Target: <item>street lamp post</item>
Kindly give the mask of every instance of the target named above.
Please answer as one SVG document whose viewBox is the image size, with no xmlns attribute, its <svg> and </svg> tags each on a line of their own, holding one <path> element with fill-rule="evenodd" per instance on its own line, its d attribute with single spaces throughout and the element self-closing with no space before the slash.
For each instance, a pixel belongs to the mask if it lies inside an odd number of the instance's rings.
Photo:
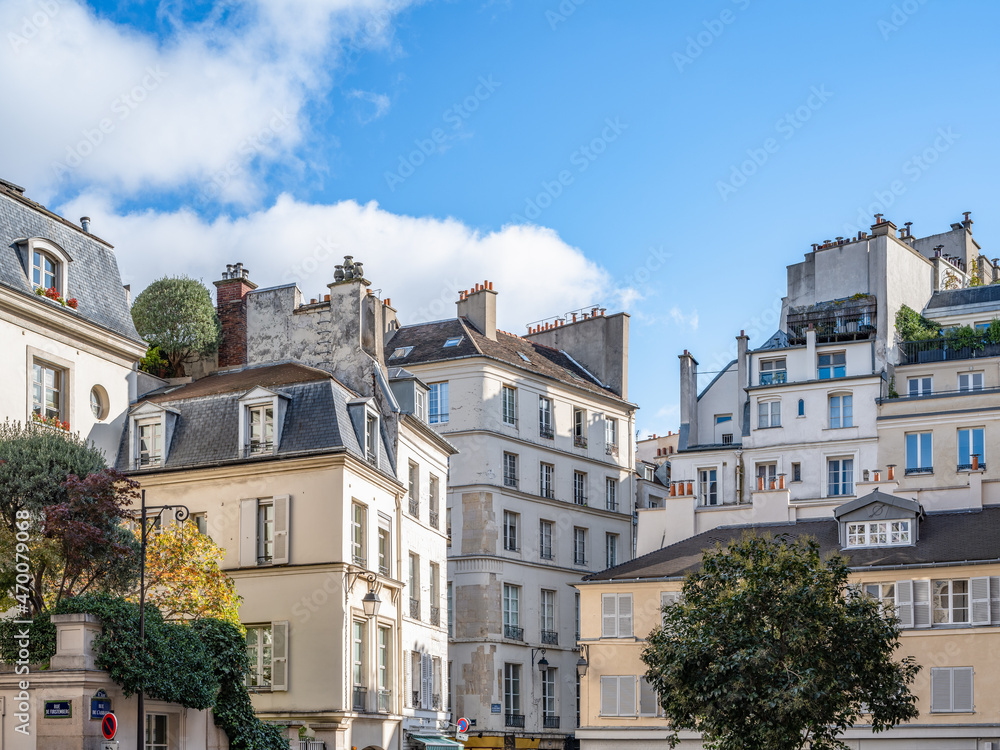
<svg viewBox="0 0 1000 750">
<path fill-rule="evenodd" d="M 173 511 L 175 519 L 179 522 L 185 521 L 191 515 L 186 505 L 171 505 L 147 506 L 145 500 L 145 489 L 141 493 L 141 503 L 139 516 L 141 549 L 140 556 L 140 582 L 139 623 L 140 663 L 144 664 L 145 646 L 144 630 L 145 626 L 144 606 L 145 602 L 145 579 L 146 551 L 148 531 L 146 521 L 147 511 L 156 511 L 156 517 L 167 511 Z M 136 750 L 143 750 L 145 725 L 143 687 L 141 679 L 137 696 L 137 739 Z"/>
</svg>

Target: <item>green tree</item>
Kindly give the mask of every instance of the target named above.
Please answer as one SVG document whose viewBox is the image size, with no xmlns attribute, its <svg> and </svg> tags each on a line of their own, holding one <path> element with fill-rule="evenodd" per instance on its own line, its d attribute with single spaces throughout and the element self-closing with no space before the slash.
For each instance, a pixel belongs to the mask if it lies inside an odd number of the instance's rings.
<svg viewBox="0 0 1000 750">
<path fill-rule="evenodd" d="M 199 356 L 207 356 L 217 351 L 221 336 L 221 326 L 207 288 L 198 280 L 180 276 L 157 279 L 138 295 L 131 310 L 136 329 L 150 345 L 158 347 L 161 355 L 167 360 L 172 375 L 179 376 L 184 375 L 184 364 L 195 361 Z"/>
<path fill-rule="evenodd" d="M 881 611 L 878 602 L 849 587 L 847 562 L 839 555 L 823 560 L 815 540 L 750 536 L 706 552 L 700 569 L 686 577 L 681 603 L 664 608 L 663 626 L 653 631 L 641 656 L 649 669 L 645 676 L 655 690 L 674 732 L 670 742 L 676 745 L 678 729 L 700 731 L 706 746 L 720 750 L 796 750 L 808 746 L 813 750 L 847 749 L 836 737 L 865 714 L 876 733 L 919 715 L 909 688 L 920 668 L 909 658 L 894 662 L 893 655 L 899 644 L 898 622 Z"/>
</svg>

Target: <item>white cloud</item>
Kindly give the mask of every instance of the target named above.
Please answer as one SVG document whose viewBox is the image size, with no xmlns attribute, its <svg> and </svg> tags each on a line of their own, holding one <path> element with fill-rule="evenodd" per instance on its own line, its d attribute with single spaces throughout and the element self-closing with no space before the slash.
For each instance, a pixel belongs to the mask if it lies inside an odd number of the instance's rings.
<svg viewBox="0 0 1000 750">
<path fill-rule="evenodd" d="M 258 197 L 252 175 L 254 159 L 286 157 L 309 130 L 299 115 L 308 98 L 327 89 L 345 47 L 380 48 L 392 44 L 392 17 L 407 4 L 398 0 L 246 0 L 229 4 L 226 15 L 186 26 L 175 20 L 174 31 L 163 40 L 114 24 L 75 0 L 19 0 L 0 4 L 0 29 L 6 30 L 0 44 L 0 98 L 14 105 L 0 123 L 0 139 L 18 147 L 5 150 L 4 176 L 29 187 L 35 196 L 45 200 L 59 188 L 97 184 L 120 192 L 208 185 L 216 177 L 223 200 L 246 203 Z"/>
<path fill-rule="evenodd" d="M 137 293 L 156 277 L 181 273 L 202 278 L 210 288 L 228 263 L 243 262 L 255 283 L 262 287 L 296 282 L 307 298 L 320 297 L 333 279 L 334 267 L 348 253 L 364 263 L 365 273 L 383 297 L 390 297 L 404 324 L 453 317 L 457 292 L 489 278 L 498 293 L 498 324 L 503 329 L 523 335 L 527 323 L 621 295 L 607 271 L 585 257 L 580 250 L 565 243 L 553 230 L 534 226 L 509 225 L 496 232 L 480 232 L 454 219 L 402 216 L 387 212 L 373 202 L 362 205 L 350 200 L 330 205 L 305 204 L 283 194 L 268 208 L 237 218 L 224 216 L 208 221 L 188 210 L 165 213 L 151 210 L 120 216 L 108 198 L 95 193 L 77 198 L 59 209 L 67 217 L 92 216 L 94 233 L 114 244 L 124 280 Z"/>
<path fill-rule="evenodd" d="M 697 330 L 699 322 L 699 318 L 697 310 L 693 310 L 689 313 L 684 313 L 679 307 L 675 306 L 670 309 L 669 314 L 671 319 L 676 325 L 689 327 L 693 331 Z"/>
<path fill-rule="evenodd" d="M 390 108 L 390 98 L 386 95 L 360 90 L 352 90 L 346 94 L 348 99 L 355 100 L 367 106 L 358 106 L 355 110 L 355 115 L 361 124 L 366 125 L 378 119 L 387 113 Z"/>
</svg>

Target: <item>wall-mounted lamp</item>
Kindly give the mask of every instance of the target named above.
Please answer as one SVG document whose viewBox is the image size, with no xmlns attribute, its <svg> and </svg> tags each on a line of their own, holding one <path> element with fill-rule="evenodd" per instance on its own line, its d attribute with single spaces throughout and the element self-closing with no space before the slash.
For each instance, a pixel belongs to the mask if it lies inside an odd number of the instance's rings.
<svg viewBox="0 0 1000 750">
<path fill-rule="evenodd" d="M 539 654 L 540 657 L 537 664 L 540 671 L 544 672 L 549 668 L 549 663 L 545 658 L 546 648 L 533 649 L 531 651 L 531 655 L 532 667 L 535 663 L 535 655 Z"/>
<path fill-rule="evenodd" d="M 352 573 L 353 579 L 350 581 L 349 588 L 352 587 L 354 582 L 361 577 L 369 583 L 369 589 L 362 600 L 362 604 L 365 615 L 370 619 L 374 618 L 378 613 L 380 607 L 381 601 L 375 591 L 375 584 L 377 580 L 377 574 L 369 572 L 361 572 L 357 573 Z"/>
<path fill-rule="evenodd" d="M 581 654 L 576 665 L 578 676 L 582 678 L 586 675 L 589 665 L 589 645 L 585 644 L 581 644 Z"/>
</svg>

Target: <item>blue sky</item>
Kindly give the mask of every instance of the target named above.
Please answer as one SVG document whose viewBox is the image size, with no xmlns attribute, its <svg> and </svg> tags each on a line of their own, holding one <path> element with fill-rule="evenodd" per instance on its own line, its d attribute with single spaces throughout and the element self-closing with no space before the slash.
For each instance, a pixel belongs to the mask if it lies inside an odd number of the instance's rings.
<svg viewBox="0 0 1000 750">
<path fill-rule="evenodd" d="M 213 5 L 173 2 L 79 4 L 68 0 L 9 1 L 0 11 L 4 97 L 32 116 L 2 122 L 3 175 L 72 219 L 88 212 L 98 233 L 117 245 L 122 272 L 136 291 L 158 275 L 185 273 L 211 282 L 226 263 L 242 259 L 262 286 L 296 280 L 308 295 L 321 294 L 339 254 L 365 259 L 367 274 L 409 322 L 452 315 L 457 290 L 489 277 L 497 282 L 502 327 L 522 333 L 526 323 L 592 303 L 632 313 L 630 398 L 640 404 L 639 429 L 660 434 L 677 427 L 677 353 L 690 348 L 707 377 L 727 361 L 740 328 L 758 344 L 774 331 L 786 264 L 797 262 L 813 243 L 867 229 L 876 210 L 919 234 L 936 233 L 972 210 L 975 235 L 990 256 L 1000 221 L 995 220 L 998 53 L 992 35 L 1000 8 L 988 2 L 850 2 L 814 4 L 733 0 L 693 3 L 582 1 L 405 3 L 398 0 L 262 0 Z"/>
</svg>

